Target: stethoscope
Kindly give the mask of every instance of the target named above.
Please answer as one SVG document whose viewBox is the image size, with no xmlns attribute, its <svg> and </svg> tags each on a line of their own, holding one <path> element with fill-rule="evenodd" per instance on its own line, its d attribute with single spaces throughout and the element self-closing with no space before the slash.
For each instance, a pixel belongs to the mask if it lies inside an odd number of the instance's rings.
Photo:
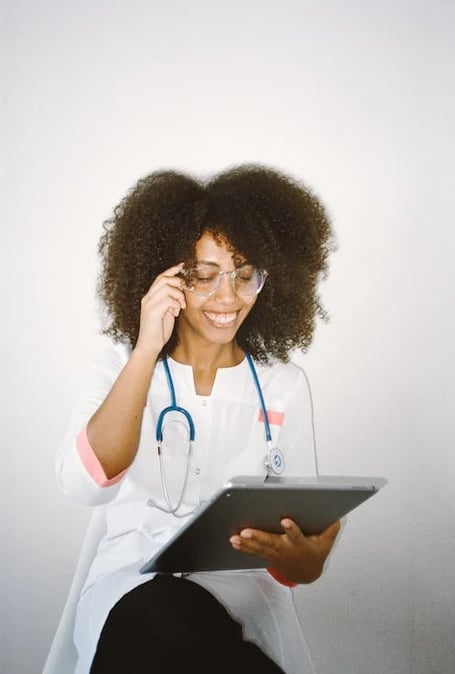
<svg viewBox="0 0 455 674">
<path fill-rule="evenodd" d="M 177 405 L 175 389 L 167 359 L 164 356 L 163 363 L 170 395 L 171 404 L 160 412 L 156 425 L 156 433 L 157 449 L 160 467 L 161 481 L 166 507 L 160 506 L 154 501 L 150 500 L 149 505 L 156 507 L 164 512 L 180 517 L 186 517 L 191 512 L 186 512 L 180 515 L 176 513 L 181 507 L 188 480 L 189 468 L 195 435 L 195 428 L 193 420 L 189 412 L 184 408 Z M 184 476 L 180 495 L 176 504 L 172 504 L 169 493 L 165 471 L 162 448 L 163 440 L 163 429 L 165 417 L 170 413 L 182 415 L 188 425 L 189 433 L 189 445 Z M 272 437 L 268 415 L 260 383 L 253 360 L 250 354 L 246 352 L 246 357 L 257 392 L 262 412 L 268 450 L 264 462 L 267 475 L 281 475 L 285 468 L 284 456 L 281 450 L 272 446 Z"/>
</svg>

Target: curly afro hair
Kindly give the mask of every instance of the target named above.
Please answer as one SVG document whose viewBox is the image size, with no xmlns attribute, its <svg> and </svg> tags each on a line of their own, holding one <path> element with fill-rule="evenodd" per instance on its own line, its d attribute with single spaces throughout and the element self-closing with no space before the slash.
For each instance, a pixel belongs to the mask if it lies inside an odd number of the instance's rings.
<svg viewBox="0 0 455 674">
<path fill-rule="evenodd" d="M 101 259 L 101 270 L 98 282 L 98 296 L 104 304 L 109 319 L 104 331 L 118 341 L 125 341 L 134 346 L 138 337 L 141 300 L 158 274 L 180 261 L 190 262 L 194 258 L 195 244 L 204 232 L 211 233 L 216 239 L 228 242 L 230 249 L 237 252 L 257 267 L 267 269 L 268 279 L 254 306 L 237 333 L 237 343 L 260 363 L 267 364 L 273 357 L 287 363 L 293 350 L 306 351 L 312 342 L 316 318 L 327 319 L 318 294 L 318 281 L 327 274 L 329 254 L 334 250 L 331 224 L 325 208 L 314 192 L 302 183 L 272 168 L 255 164 L 244 164 L 225 170 L 204 181 L 177 171 L 157 171 L 139 180 L 113 211 L 113 216 L 105 222 L 98 249 Z M 160 355 L 171 354 L 177 343 L 176 329 Z"/>
</svg>

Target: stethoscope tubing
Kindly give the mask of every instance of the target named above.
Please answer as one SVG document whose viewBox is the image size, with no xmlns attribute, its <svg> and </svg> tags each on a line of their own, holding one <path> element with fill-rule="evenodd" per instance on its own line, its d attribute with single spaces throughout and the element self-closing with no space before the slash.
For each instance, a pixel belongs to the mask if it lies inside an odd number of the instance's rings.
<svg viewBox="0 0 455 674">
<path fill-rule="evenodd" d="M 162 486 L 167 508 L 162 508 L 152 501 L 151 503 L 160 509 L 177 517 L 183 517 L 191 513 L 176 514 L 181 506 L 186 489 L 189 473 L 189 468 L 195 435 L 195 426 L 190 413 L 184 408 L 177 405 L 175 390 L 167 358 L 163 357 L 163 364 L 171 400 L 171 404 L 162 410 L 158 417 L 156 425 L 156 434 L 157 448 L 159 460 Z M 172 412 L 183 415 L 189 426 L 189 448 L 184 479 L 180 495 L 176 504 L 172 505 L 165 475 L 165 470 L 161 448 L 163 440 L 163 427 L 165 415 Z M 267 474 L 271 470 L 277 474 L 281 474 L 284 469 L 284 458 L 280 450 L 272 447 L 272 438 L 268 414 L 259 380 L 253 360 L 250 354 L 246 353 L 246 357 L 253 379 L 262 411 L 267 445 L 269 450 L 268 458 L 266 460 Z"/>
<path fill-rule="evenodd" d="M 266 439 L 270 447 L 272 442 L 272 438 L 267 409 L 266 408 L 265 402 L 259 380 L 253 360 L 250 354 L 246 352 L 246 357 L 251 371 L 258 395 L 260 403 L 262 409 L 263 417 L 265 428 Z"/>
<path fill-rule="evenodd" d="M 182 414 L 186 419 L 188 423 L 190 432 L 189 437 L 191 443 L 194 442 L 195 434 L 195 428 L 193 420 L 189 412 L 184 408 L 177 406 L 176 401 L 175 389 L 170 371 L 168 362 L 165 356 L 163 363 L 166 376 L 171 399 L 171 404 L 162 410 L 157 419 L 156 432 L 156 439 L 160 450 L 161 444 L 163 440 L 163 433 L 162 431 L 164 418 L 167 413 L 174 412 Z"/>
</svg>

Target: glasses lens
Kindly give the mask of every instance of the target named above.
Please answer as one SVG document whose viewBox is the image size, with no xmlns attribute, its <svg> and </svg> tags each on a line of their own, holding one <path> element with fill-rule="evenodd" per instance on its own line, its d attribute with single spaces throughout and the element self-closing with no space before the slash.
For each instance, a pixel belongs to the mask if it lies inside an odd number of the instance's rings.
<svg viewBox="0 0 455 674">
<path fill-rule="evenodd" d="M 221 276 L 228 275 L 233 281 L 235 290 L 239 295 L 250 296 L 258 294 L 261 290 L 264 284 L 267 274 L 266 270 L 259 270 L 251 265 L 245 265 L 237 269 L 233 272 L 220 272 L 218 265 L 206 265 L 197 265 L 199 266 L 184 271 L 182 275 L 184 279 L 186 289 L 191 291 L 200 296 L 209 296 L 215 292 L 218 286 Z"/>
<path fill-rule="evenodd" d="M 185 285 L 186 288 L 202 296 L 212 294 L 216 288 L 219 274 L 217 266 L 199 265 L 198 267 L 187 270 L 184 275 Z"/>
<path fill-rule="evenodd" d="M 243 295 L 254 295 L 259 293 L 263 286 L 265 281 L 266 272 L 257 269 L 250 265 L 246 265 L 236 270 L 235 275 L 235 288 L 237 293 Z"/>
</svg>

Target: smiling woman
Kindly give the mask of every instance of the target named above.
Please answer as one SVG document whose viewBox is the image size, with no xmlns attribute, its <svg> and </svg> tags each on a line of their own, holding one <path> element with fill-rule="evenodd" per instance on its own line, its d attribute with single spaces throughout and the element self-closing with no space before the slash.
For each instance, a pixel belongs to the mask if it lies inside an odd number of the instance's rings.
<svg viewBox="0 0 455 674">
<path fill-rule="evenodd" d="M 210 233 L 218 244 L 224 244 L 232 254 L 232 270 L 246 261 L 260 270 L 267 270 L 269 278 L 261 295 L 261 299 L 237 335 L 239 344 L 261 362 L 266 364 L 273 356 L 287 362 L 291 348 L 306 350 L 311 345 L 316 317 L 325 317 L 318 293 L 318 282 L 325 273 L 334 242 L 327 213 L 321 201 L 308 186 L 271 168 L 258 165 L 241 165 L 221 173 L 206 181 L 200 181 L 191 176 L 173 171 L 156 172 L 139 180 L 115 209 L 113 217 L 104 223 L 106 231 L 99 246 L 103 264 L 98 293 L 108 309 L 111 320 L 107 332 L 117 339 L 126 340 L 134 346 L 138 338 L 141 300 L 149 289 L 152 281 L 167 268 L 183 261 L 187 270 L 195 267 L 196 255 L 195 246 L 204 233 Z M 163 353 L 171 354 L 179 337 L 176 329 L 163 347 Z"/>
<path fill-rule="evenodd" d="M 265 476 L 271 468 L 270 452 L 264 461 L 264 436 L 270 451 L 280 458 L 280 474 L 308 476 L 316 473 L 308 389 L 304 372 L 290 360 L 291 350 L 309 348 L 317 316 L 324 317 L 317 290 L 321 275 L 325 273 L 332 242 L 329 220 L 321 202 L 306 186 L 272 169 L 253 165 L 238 166 L 203 182 L 176 172 L 157 172 L 139 181 L 113 212 L 99 246 L 102 262 L 98 291 L 107 309 L 106 342 L 94 360 L 88 389 L 57 456 L 58 480 L 65 494 L 91 505 L 106 504 L 106 531 L 86 579 L 78 605 L 74 637 L 78 652 L 77 674 L 162 671 L 171 674 L 191 665 L 200 672 L 260 672 L 299 674 L 312 671 L 311 660 L 292 598 L 292 586 L 313 581 L 320 576 L 339 530 L 338 522 L 318 536 L 306 537 L 291 519 L 282 520 L 282 534 L 248 529 L 229 539 L 238 555 L 260 555 L 270 567 L 253 571 L 196 573 L 185 578 L 139 573 L 144 561 L 170 539 L 192 512 L 227 480 L 238 474 Z"/>
</svg>

